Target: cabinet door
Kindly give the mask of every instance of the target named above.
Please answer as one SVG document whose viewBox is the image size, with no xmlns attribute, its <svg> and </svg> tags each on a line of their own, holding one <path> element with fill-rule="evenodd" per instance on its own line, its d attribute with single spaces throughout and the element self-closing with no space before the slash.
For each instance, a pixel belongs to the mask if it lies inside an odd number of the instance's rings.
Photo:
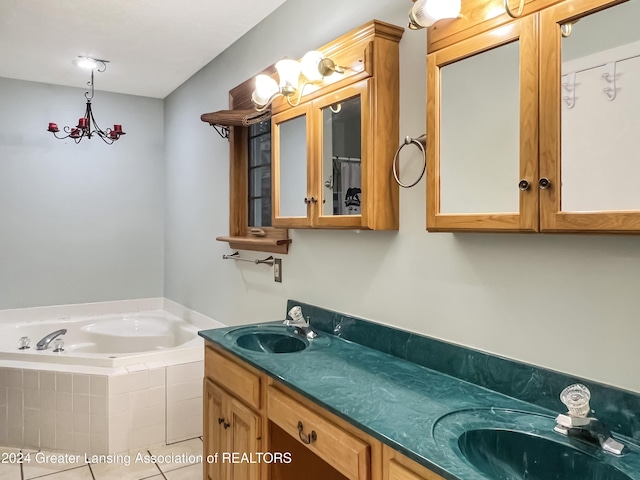
<svg viewBox="0 0 640 480">
<path fill-rule="evenodd" d="M 541 12 L 541 106 L 540 141 L 541 149 L 540 176 L 545 179 L 547 188 L 540 192 L 541 212 L 541 231 L 556 231 L 640 232 L 640 190 L 637 185 L 640 175 L 638 123 L 640 119 L 640 33 L 636 25 L 640 15 L 640 0 L 621 2 L 607 0 L 568 0 Z"/>
<path fill-rule="evenodd" d="M 241 455 L 245 454 L 254 456 L 253 463 L 250 457 L 248 461 L 234 462 L 229 464 L 230 472 L 229 480 L 258 480 L 260 473 L 260 464 L 254 460 L 257 453 L 261 452 L 260 417 L 238 401 L 232 397 L 228 397 L 228 415 L 230 426 L 230 442 L 228 448 L 228 452 L 236 452 Z"/>
<path fill-rule="evenodd" d="M 204 423 L 203 427 L 204 457 L 218 455 L 226 449 L 226 427 L 227 423 L 223 409 L 223 396 L 226 395 L 220 388 L 216 386 L 209 380 L 205 378 L 204 383 L 204 414 L 203 419 Z M 205 480 L 226 480 L 226 472 L 222 470 L 224 466 L 222 462 L 211 462 L 203 461 L 204 467 L 204 476 Z"/>
<path fill-rule="evenodd" d="M 427 84 L 427 230 L 434 231 L 536 231 L 538 227 L 538 191 L 536 186 L 538 165 L 538 79 L 537 15 L 533 14 L 492 31 L 470 38 L 428 55 Z"/>
<path fill-rule="evenodd" d="M 318 201 L 317 194 L 309 190 L 311 175 L 309 168 L 309 163 L 312 156 L 313 140 L 310 114 L 311 104 L 304 104 L 285 111 L 272 117 L 272 144 L 273 222 L 273 226 L 299 227 L 310 227 L 310 215 L 311 209 Z"/>
<path fill-rule="evenodd" d="M 383 453 L 383 480 L 445 480 L 441 476 L 418 464 L 387 446 L 384 446 Z"/>
<path fill-rule="evenodd" d="M 327 227 L 360 228 L 367 195 L 366 188 L 367 162 L 366 147 L 369 143 L 367 81 L 365 80 L 322 97 L 313 103 L 314 131 L 319 132 L 318 147 L 314 161 L 314 174 L 312 180 L 313 190 L 318 193 L 319 202 L 314 209 L 314 226 Z"/>
</svg>

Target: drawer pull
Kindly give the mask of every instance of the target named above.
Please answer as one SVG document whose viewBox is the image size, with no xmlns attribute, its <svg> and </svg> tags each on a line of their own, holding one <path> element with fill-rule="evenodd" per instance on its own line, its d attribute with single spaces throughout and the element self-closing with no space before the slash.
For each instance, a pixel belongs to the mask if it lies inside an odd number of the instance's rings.
<svg viewBox="0 0 640 480">
<path fill-rule="evenodd" d="M 299 435 L 300 440 L 305 444 L 311 444 L 312 442 L 317 440 L 317 435 L 316 433 L 313 429 L 310 434 L 304 435 L 303 432 L 304 427 L 301 421 L 300 420 L 297 424 Z"/>
</svg>

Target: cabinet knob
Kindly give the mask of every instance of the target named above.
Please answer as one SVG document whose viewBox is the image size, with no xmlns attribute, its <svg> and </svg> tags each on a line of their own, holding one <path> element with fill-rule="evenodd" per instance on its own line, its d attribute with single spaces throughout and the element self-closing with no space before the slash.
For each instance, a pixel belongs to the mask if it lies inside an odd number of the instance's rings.
<svg viewBox="0 0 640 480">
<path fill-rule="evenodd" d="M 313 203 L 317 203 L 317 201 L 318 201 L 316 197 L 312 196 L 310 200 L 312 204 Z"/>
<path fill-rule="evenodd" d="M 304 199 L 304 203 L 308 205 L 310 202 L 311 204 L 311 200 L 309 200 L 309 198 L 305 197 Z"/>
<path fill-rule="evenodd" d="M 303 433 L 304 427 L 302 422 L 298 420 L 297 427 L 298 431 L 300 440 L 305 444 L 311 444 L 312 442 L 317 440 L 317 434 L 313 429 L 310 434 L 309 434 L 304 435 Z"/>
<path fill-rule="evenodd" d="M 525 191 L 529 189 L 530 187 L 530 183 L 528 180 L 524 179 L 519 182 L 518 186 L 521 191 Z"/>
<path fill-rule="evenodd" d="M 230 423 L 224 422 L 223 425 L 224 429 L 226 429 L 230 427 Z"/>
<path fill-rule="evenodd" d="M 218 418 L 218 424 L 222 424 L 224 422 L 224 418 Z"/>
<path fill-rule="evenodd" d="M 551 183 L 549 179 L 544 177 L 542 178 L 540 178 L 538 184 L 540 190 L 544 190 L 548 189 L 551 185 Z"/>
</svg>

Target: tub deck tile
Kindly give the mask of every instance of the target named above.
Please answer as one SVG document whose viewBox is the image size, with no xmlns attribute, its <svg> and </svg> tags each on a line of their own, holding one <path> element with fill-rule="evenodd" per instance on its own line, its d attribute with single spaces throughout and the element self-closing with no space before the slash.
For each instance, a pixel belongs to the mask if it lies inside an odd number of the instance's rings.
<svg viewBox="0 0 640 480">
<path fill-rule="evenodd" d="M 19 464 L 0 464 L 0 479 L 5 480 L 21 480 L 21 470 Z"/>
</svg>

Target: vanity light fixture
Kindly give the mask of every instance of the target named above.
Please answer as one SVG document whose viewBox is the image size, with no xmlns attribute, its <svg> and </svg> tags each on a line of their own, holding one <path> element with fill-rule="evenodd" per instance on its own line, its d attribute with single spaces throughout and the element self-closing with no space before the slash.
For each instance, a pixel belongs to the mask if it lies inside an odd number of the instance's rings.
<svg viewBox="0 0 640 480">
<path fill-rule="evenodd" d="M 284 96 L 290 106 L 297 106 L 300 102 L 304 89 L 308 85 L 322 81 L 325 77 L 335 73 L 344 73 L 344 68 L 336 65 L 334 61 L 326 57 L 319 51 L 311 51 L 306 53 L 300 61 L 285 59 L 278 61 L 275 65 L 278 74 L 279 82 L 270 76 L 262 74 L 256 77 L 256 86 L 251 98 L 256 110 L 260 112 L 268 108 L 277 96 Z M 296 94 L 298 96 L 296 102 L 292 101 Z"/>
<path fill-rule="evenodd" d="M 431 26 L 436 22 L 443 19 L 456 18 L 460 15 L 461 7 L 461 0 L 416 0 L 409 13 L 409 20 L 408 29 L 416 30 Z"/>
<path fill-rule="evenodd" d="M 94 95 L 94 70 L 103 73 L 106 69 L 107 60 L 94 59 L 89 57 L 78 57 L 73 63 L 82 68 L 91 70 L 91 74 L 90 81 L 86 83 L 90 87 L 90 91 L 85 92 L 86 104 L 86 109 L 84 115 L 79 120 L 77 126 L 73 127 L 66 126 L 62 129 L 66 135 L 58 136 L 60 130 L 57 124 L 52 122 L 48 124 L 47 131 L 51 132 L 58 139 L 72 138 L 77 145 L 84 138 L 91 139 L 95 134 L 99 137 L 106 143 L 111 145 L 122 136 L 126 134 L 122 129 L 122 125 L 118 124 L 114 124 L 113 128 L 109 128 L 102 130 L 97 124 L 93 115 L 91 102 Z"/>
</svg>

